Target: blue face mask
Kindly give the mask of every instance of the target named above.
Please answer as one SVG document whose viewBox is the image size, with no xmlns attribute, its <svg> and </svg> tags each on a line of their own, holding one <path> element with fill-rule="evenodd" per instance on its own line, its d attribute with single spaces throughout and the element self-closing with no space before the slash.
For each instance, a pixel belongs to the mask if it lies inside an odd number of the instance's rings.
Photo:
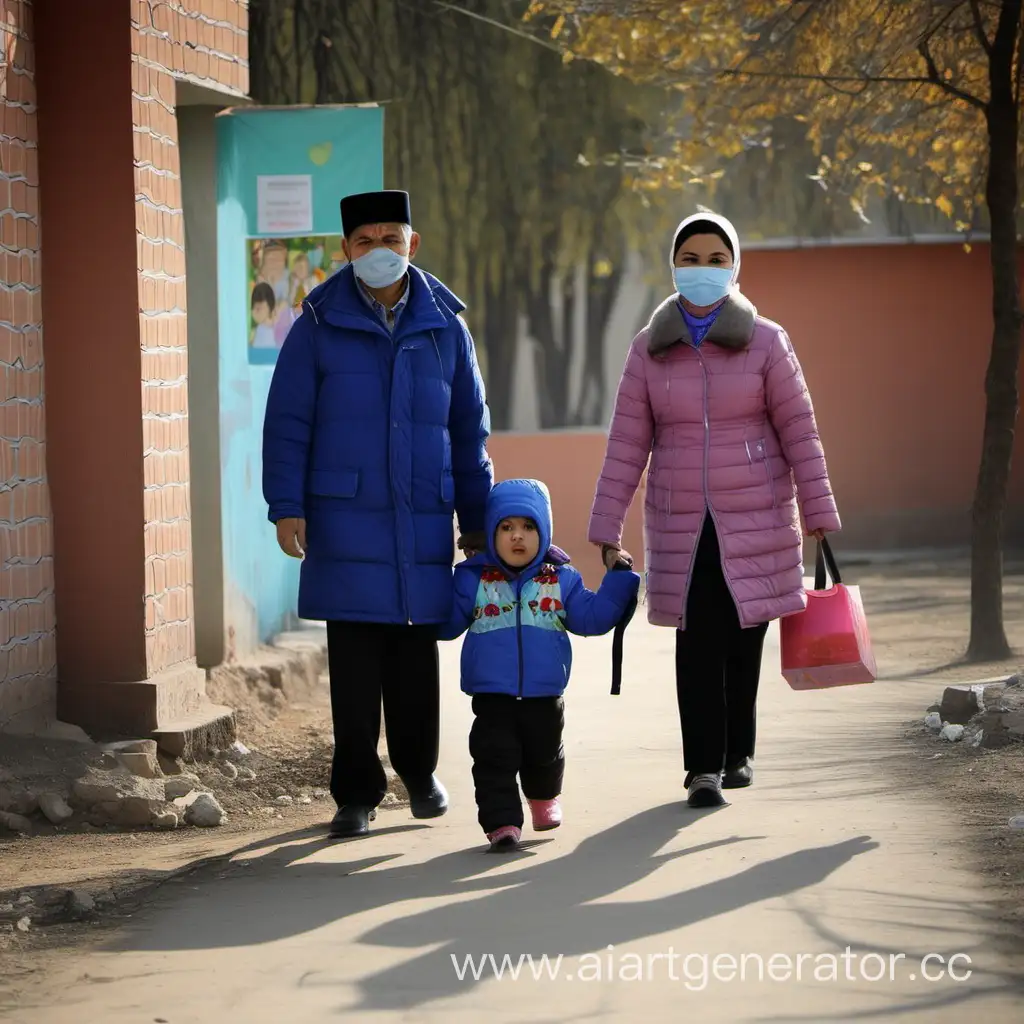
<svg viewBox="0 0 1024 1024">
<path fill-rule="evenodd" d="M 407 256 L 401 255 L 386 247 L 377 247 L 353 261 L 353 269 L 356 276 L 371 288 L 385 288 L 398 282 L 408 270 L 409 260 Z"/>
<path fill-rule="evenodd" d="M 707 307 L 713 305 L 725 297 L 729 292 L 732 284 L 733 268 L 690 266 L 674 269 L 674 278 L 677 291 L 685 299 L 697 307 Z"/>
</svg>

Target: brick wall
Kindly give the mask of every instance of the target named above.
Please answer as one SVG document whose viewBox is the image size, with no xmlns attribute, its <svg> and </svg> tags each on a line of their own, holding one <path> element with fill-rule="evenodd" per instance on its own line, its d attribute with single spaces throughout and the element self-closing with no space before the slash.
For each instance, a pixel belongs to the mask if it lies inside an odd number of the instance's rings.
<svg viewBox="0 0 1024 1024">
<path fill-rule="evenodd" d="M 212 82 L 244 96 L 248 86 L 247 39 L 247 4 L 228 0 L 192 0 L 183 4 L 137 2 L 133 3 L 133 92 L 136 205 L 137 217 L 145 463 L 147 661 L 151 675 L 194 655 L 194 635 L 189 490 L 186 298 L 183 218 L 175 104 L 175 77 L 201 85 Z"/>
<path fill-rule="evenodd" d="M 0 0 L 0 299 L 0 683 L 0 724 L 32 711 L 32 706 L 51 696 L 56 674 L 52 542 L 44 456 L 43 371 L 39 279 L 39 200 L 32 13 L 30 0 Z"/>
<path fill-rule="evenodd" d="M 193 656 L 187 405 L 187 370 L 184 245 L 175 105 L 175 78 L 244 96 L 248 86 L 247 3 L 236 0 L 132 0 L 131 11 L 132 72 L 139 306 L 145 450 L 146 588 L 147 667 L 150 675 Z M 51 707 L 56 675 L 52 537 L 44 457 L 43 351 L 39 281 L 40 239 L 32 7 L 30 0 L 0 0 L 0 315 L 0 729 L 30 705 Z"/>
</svg>

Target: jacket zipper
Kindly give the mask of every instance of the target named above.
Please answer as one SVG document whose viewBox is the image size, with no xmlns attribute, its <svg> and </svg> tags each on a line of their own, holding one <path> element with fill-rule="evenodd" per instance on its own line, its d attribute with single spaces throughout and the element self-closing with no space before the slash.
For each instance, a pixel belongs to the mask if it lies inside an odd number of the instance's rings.
<svg viewBox="0 0 1024 1024">
<path fill-rule="evenodd" d="M 522 579 L 517 580 L 516 593 L 516 623 L 518 654 L 518 693 L 517 700 L 523 700 L 524 676 L 523 651 L 521 616 Z"/>
<path fill-rule="evenodd" d="M 665 506 L 665 513 L 666 517 L 671 516 L 671 508 L 673 481 L 673 475 L 670 467 L 669 472 L 669 484 L 667 490 L 667 496 Z M 666 380 L 666 397 L 667 401 L 666 408 L 671 410 L 671 370 L 669 370 L 669 374 Z"/>
<path fill-rule="evenodd" d="M 693 542 L 693 549 L 690 553 L 690 566 L 686 573 L 686 588 L 683 592 L 683 601 L 682 614 L 680 618 L 680 630 L 686 630 L 686 606 L 690 591 L 690 585 L 693 581 L 693 567 L 696 563 L 697 557 L 697 550 L 700 546 L 700 539 L 703 535 L 703 522 L 708 512 L 708 484 L 707 480 L 709 432 L 708 423 L 708 375 L 703 366 L 703 357 L 700 353 L 700 349 L 691 343 L 691 347 L 700 361 L 700 370 L 703 375 L 703 425 L 705 425 L 705 466 L 702 471 L 701 484 L 705 501 L 705 511 L 700 513 L 700 521 L 697 525 L 696 535 Z"/>
<path fill-rule="evenodd" d="M 703 489 L 707 511 L 711 516 L 718 537 L 720 561 L 723 577 L 737 610 L 737 615 L 741 617 L 741 609 L 725 566 L 724 541 L 719 527 L 719 523 L 710 498 L 709 485 L 710 436 L 709 413 L 709 380 L 707 366 L 702 354 L 698 348 L 697 353 L 701 366 L 703 382 L 703 416 L 704 432 Z M 683 614 L 685 627 L 686 600 L 684 596 Z M 694 558 L 698 549 L 694 547 Z M 691 584 L 688 576 L 687 587 Z M 703 516 L 700 524 L 703 528 Z M 699 545 L 699 534 L 697 544 Z"/>
<path fill-rule="evenodd" d="M 394 432 L 397 426 L 395 410 L 395 378 L 399 357 L 405 349 L 392 341 L 393 347 L 391 366 L 391 389 L 389 408 L 390 416 L 389 441 L 389 474 L 395 506 L 396 548 L 399 563 L 398 567 L 403 605 L 409 627 L 413 625 L 409 603 L 408 587 L 402 529 L 398 490 L 395 479 L 393 453 L 395 441 Z"/>
</svg>

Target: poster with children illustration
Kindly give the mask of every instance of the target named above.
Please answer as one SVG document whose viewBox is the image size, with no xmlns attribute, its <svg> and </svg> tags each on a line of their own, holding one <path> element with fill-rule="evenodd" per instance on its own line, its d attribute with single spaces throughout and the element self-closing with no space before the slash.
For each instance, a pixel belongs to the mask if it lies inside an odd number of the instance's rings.
<svg viewBox="0 0 1024 1024">
<path fill-rule="evenodd" d="M 345 265 L 340 236 L 246 239 L 246 248 L 249 308 L 248 355 L 250 364 L 273 365 L 291 326 L 301 311 L 302 302 L 313 289 Z"/>
</svg>

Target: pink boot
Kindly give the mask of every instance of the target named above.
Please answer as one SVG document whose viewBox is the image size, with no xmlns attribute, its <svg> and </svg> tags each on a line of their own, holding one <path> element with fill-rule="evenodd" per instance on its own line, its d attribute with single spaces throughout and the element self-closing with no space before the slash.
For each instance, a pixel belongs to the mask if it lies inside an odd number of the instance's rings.
<svg viewBox="0 0 1024 1024">
<path fill-rule="evenodd" d="M 557 828 L 562 822 L 562 812 L 559 802 L 557 798 L 549 800 L 528 800 L 531 810 L 533 827 L 535 831 L 545 831 Z"/>
<path fill-rule="evenodd" d="M 519 848 L 521 839 L 521 830 L 514 826 L 503 826 L 487 834 L 487 838 L 491 845 L 491 850 L 514 850 Z"/>
</svg>

